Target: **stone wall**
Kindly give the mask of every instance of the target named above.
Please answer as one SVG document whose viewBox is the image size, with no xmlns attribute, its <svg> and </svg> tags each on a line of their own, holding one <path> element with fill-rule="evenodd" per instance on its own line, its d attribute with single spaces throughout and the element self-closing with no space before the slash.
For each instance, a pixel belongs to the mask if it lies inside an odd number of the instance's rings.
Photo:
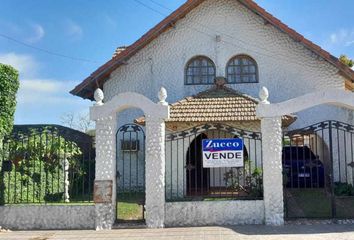
<svg viewBox="0 0 354 240">
<path fill-rule="evenodd" d="M 254 200 L 244 201 L 240 200 L 238 201 L 204 201 L 182 202 L 171 202 L 165 204 L 165 226 L 194 226 L 217 225 L 230 225 L 253 224 L 264 224 L 264 201 L 260 200 Z"/>
<path fill-rule="evenodd" d="M 49 205 L 12 205 L 10 206 L 0 206 L 0 226 L 13 230 L 24 230 L 41 229 L 45 230 L 52 229 L 95 229 L 95 209 L 94 205 L 88 205 L 84 206 L 76 205 Z"/>
</svg>

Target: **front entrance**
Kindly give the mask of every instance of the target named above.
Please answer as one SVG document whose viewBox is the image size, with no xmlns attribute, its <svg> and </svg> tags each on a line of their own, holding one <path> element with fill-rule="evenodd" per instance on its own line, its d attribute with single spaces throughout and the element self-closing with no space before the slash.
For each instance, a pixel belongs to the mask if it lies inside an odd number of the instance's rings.
<svg viewBox="0 0 354 240">
<path fill-rule="evenodd" d="M 295 130 L 284 133 L 283 142 L 283 152 L 282 156 L 285 210 L 285 215 L 288 219 L 295 218 L 339 218 L 341 219 L 354 218 L 354 190 L 353 186 L 354 180 L 354 144 L 353 140 L 354 126 L 336 121 L 326 121 L 304 128 Z"/>
<path fill-rule="evenodd" d="M 145 200 L 145 135 L 143 130 L 139 125 L 133 124 L 125 124 L 119 128 L 116 134 L 116 146 L 117 152 L 116 156 L 117 160 L 116 163 L 117 193 L 116 218 L 118 222 L 143 222 L 145 218 L 144 216 L 145 208 L 144 210 Z"/>
</svg>

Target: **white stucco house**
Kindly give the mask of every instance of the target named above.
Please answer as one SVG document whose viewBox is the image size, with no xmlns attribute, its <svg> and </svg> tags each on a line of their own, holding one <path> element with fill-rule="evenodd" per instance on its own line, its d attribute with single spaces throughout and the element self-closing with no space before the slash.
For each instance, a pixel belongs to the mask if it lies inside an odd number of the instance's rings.
<svg viewBox="0 0 354 240">
<path fill-rule="evenodd" d="M 154 186 L 161 195 L 155 195 L 155 201 L 162 196 L 162 210 L 154 208 L 162 220 L 154 225 L 151 221 L 151 226 L 180 225 L 263 223 L 267 217 L 267 206 L 274 204 L 267 197 L 270 193 L 258 188 L 265 170 L 264 147 L 262 143 L 264 137 L 260 118 L 256 113 L 257 105 L 265 99 L 258 99 L 258 93 L 264 85 L 269 90 L 269 103 L 276 104 L 308 94 L 336 90 L 352 94 L 354 87 L 354 71 L 330 54 L 295 31 L 267 12 L 251 0 L 189 0 L 127 48 L 118 48 L 111 60 L 104 64 L 71 91 L 74 95 L 93 100 L 96 88 L 102 89 L 104 96 L 103 104 L 114 102 L 115 97 L 128 92 L 142 95 L 153 102 L 165 101 L 164 91 L 160 92 L 160 100 L 157 95 L 161 88 L 166 89 L 170 115 L 163 120 L 163 124 L 145 129 L 146 121 L 155 117 L 141 110 L 123 107 L 121 112 L 108 118 L 97 116 L 98 143 L 103 145 L 96 164 L 96 179 L 112 181 L 112 199 L 107 202 L 97 202 L 98 227 L 109 228 L 116 217 L 116 194 L 119 209 L 119 192 L 144 191 L 147 182 L 145 174 L 153 174 L 145 157 L 154 141 L 163 135 L 163 162 L 159 166 L 164 175 L 161 182 L 157 181 Z M 308 146 L 314 155 L 321 159 L 323 166 L 336 172 L 332 182 L 352 180 L 352 172 L 347 169 L 346 164 L 354 160 L 349 150 L 353 143 L 347 141 L 352 135 L 352 130 L 347 126 L 354 125 L 353 110 L 339 106 L 320 105 L 296 112 L 290 112 L 281 116 L 281 124 L 283 133 L 315 125 L 310 133 L 302 134 L 300 140 L 287 136 L 299 146 Z M 244 162 L 242 168 L 223 167 L 219 168 L 202 168 L 201 147 L 202 139 L 217 139 L 244 138 Z M 335 147 L 330 142 L 332 138 L 319 133 L 316 124 L 328 121 L 340 122 L 339 130 L 346 128 L 348 132 L 338 133 Z M 330 158 L 327 152 L 329 143 L 335 153 Z M 281 172 L 272 181 L 282 181 Z M 143 142 L 149 136 L 154 136 L 155 140 Z M 110 122 L 111 128 L 98 121 Z M 279 212 L 273 219 L 283 218 Z M 134 94 L 132 98 L 130 106 L 134 106 Z M 225 201 L 207 201 L 220 198 Z M 146 186 L 146 193 L 153 188 Z M 341 164 L 344 155 L 347 162 Z M 106 137 L 113 132 L 114 138 Z M 273 185 L 282 188 L 282 183 Z M 283 201 L 279 197 L 274 203 Z M 316 181 L 317 187 L 323 184 Z M 329 123 L 322 129 L 328 129 Z M 146 195 L 146 202 L 151 199 Z M 106 159 L 115 159 L 110 162 Z"/>
</svg>

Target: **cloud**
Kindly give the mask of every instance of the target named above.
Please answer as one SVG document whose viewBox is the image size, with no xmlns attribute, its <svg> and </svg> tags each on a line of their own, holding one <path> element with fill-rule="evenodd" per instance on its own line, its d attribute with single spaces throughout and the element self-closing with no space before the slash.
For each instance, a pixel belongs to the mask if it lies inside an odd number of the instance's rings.
<svg viewBox="0 0 354 240">
<path fill-rule="evenodd" d="M 31 24 L 31 26 L 33 30 L 33 36 L 27 38 L 26 40 L 28 43 L 32 43 L 32 44 L 37 42 L 41 40 L 45 35 L 45 31 L 43 27 L 41 25 L 37 24 Z"/>
<path fill-rule="evenodd" d="M 70 97 L 68 92 L 76 83 L 72 81 L 57 80 L 49 79 L 22 79 L 20 82 L 20 87 L 17 99 L 20 104 L 34 104 L 39 103 L 47 105 L 51 105 L 55 108 L 54 104 L 73 104 L 73 102 L 78 100 Z"/>
<path fill-rule="evenodd" d="M 2 33 L 21 40 L 24 41 L 29 44 L 33 44 L 38 42 L 38 41 L 42 40 L 45 35 L 45 31 L 42 25 L 28 21 L 21 24 L 16 24 L 11 22 L 3 21 L 0 20 L 0 28 Z"/>
<path fill-rule="evenodd" d="M 0 54 L 0 63 L 8 64 L 12 66 L 18 70 L 20 74 L 20 88 L 18 92 L 18 102 L 21 104 L 32 104 L 40 102 L 44 104 L 65 103 L 72 103 L 73 100 L 78 100 L 73 98 L 69 95 L 69 91 L 78 83 L 73 81 L 50 79 L 44 79 L 38 76 L 38 72 L 41 66 L 39 62 L 35 58 L 30 55 L 23 54 L 19 54 L 12 52 L 8 53 Z"/>
<path fill-rule="evenodd" d="M 354 44 L 354 29 L 351 30 L 347 29 L 342 29 L 330 34 L 329 40 L 329 44 L 333 46 L 334 45 L 339 46 L 343 46 L 348 47 Z"/>
<path fill-rule="evenodd" d="M 22 54 L 17 54 L 13 52 L 8 53 L 0 54 L 0 63 L 2 63 L 7 64 L 12 66 L 18 70 L 22 79 L 22 77 L 27 78 L 32 77 L 37 74 L 37 70 L 39 69 L 39 65 L 37 61 L 30 55 Z"/>
<path fill-rule="evenodd" d="M 74 20 L 68 19 L 67 19 L 65 23 L 65 29 L 67 36 L 71 38 L 73 40 L 80 40 L 82 38 L 83 34 L 83 30 L 80 25 L 73 21 Z"/>
</svg>

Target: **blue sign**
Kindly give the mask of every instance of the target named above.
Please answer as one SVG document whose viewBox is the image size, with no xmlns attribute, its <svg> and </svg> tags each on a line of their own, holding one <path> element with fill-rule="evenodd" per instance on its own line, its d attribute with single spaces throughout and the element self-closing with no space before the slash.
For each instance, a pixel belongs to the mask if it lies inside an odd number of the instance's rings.
<svg viewBox="0 0 354 240">
<path fill-rule="evenodd" d="M 235 138 L 231 139 L 204 139 L 202 143 L 203 159 L 203 168 L 226 167 L 243 167 L 244 163 L 243 154 L 243 146 L 244 148 L 243 140 L 239 138 Z"/>
</svg>

